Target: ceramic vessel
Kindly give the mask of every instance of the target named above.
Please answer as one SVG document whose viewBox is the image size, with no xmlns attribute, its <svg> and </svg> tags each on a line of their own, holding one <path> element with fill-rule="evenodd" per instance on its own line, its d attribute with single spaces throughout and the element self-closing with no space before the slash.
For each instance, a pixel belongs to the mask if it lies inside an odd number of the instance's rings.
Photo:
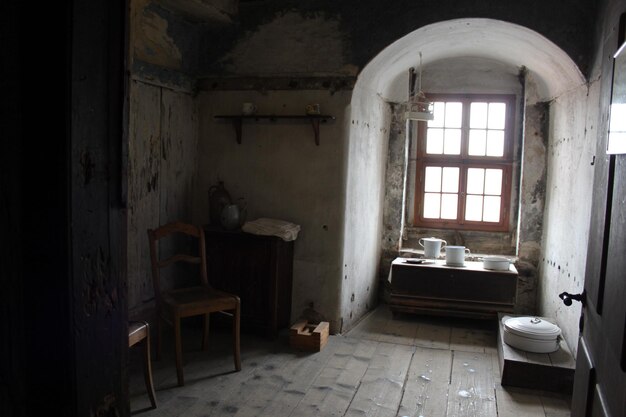
<svg viewBox="0 0 626 417">
<path fill-rule="evenodd" d="M 544 319 L 536 317 L 523 316 L 503 319 L 503 326 L 504 330 L 503 337 L 505 343 L 515 348 L 526 351 L 536 353 L 549 353 L 554 352 L 559 349 L 559 345 L 558 338 L 561 333 L 561 329 L 554 324 Z"/>
<path fill-rule="evenodd" d="M 232 202 L 230 195 L 226 189 L 225 189 L 223 181 L 219 181 L 217 185 L 211 186 L 208 191 L 209 201 L 209 214 L 210 224 L 214 226 L 220 226 L 223 208 L 233 203 Z"/>
<path fill-rule="evenodd" d="M 428 238 L 420 238 L 418 242 L 424 249 L 424 258 L 435 259 L 439 257 L 441 249 L 446 247 L 447 243 L 445 240 L 433 237 Z"/>
<path fill-rule="evenodd" d="M 508 271 L 510 268 L 510 261 L 508 258 L 495 256 L 487 256 L 483 258 L 483 267 L 484 269 L 500 271 Z"/>
<path fill-rule="evenodd" d="M 466 255 L 471 255 L 470 249 L 463 246 L 447 246 L 444 248 L 446 255 L 446 265 L 453 266 L 464 266 L 465 260 Z"/>
</svg>

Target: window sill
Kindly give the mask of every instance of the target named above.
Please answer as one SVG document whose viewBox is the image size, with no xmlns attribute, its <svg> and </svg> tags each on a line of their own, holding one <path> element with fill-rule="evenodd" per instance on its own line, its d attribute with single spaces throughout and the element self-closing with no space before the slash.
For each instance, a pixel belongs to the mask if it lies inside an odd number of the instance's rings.
<svg viewBox="0 0 626 417">
<path fill-rule="evenodd" d="M 508 254 L 492 253 L 471 253 L 471 255 L 466 257 L 466 261 L 474 261 L 481 262 L 485 256 L 500 256 L 509 259 L 513 263 L 518 262 L 519 258 L 516 256 Z M 406 248 L 401 248 L 399 251 L 400 256 L 407 257 L 424 258 L 424 251 L 420 249 Z M 435 259 L 439 260 L 445 260 L 445 251 L 442 251 L 442 254 Z"/>
</svg>

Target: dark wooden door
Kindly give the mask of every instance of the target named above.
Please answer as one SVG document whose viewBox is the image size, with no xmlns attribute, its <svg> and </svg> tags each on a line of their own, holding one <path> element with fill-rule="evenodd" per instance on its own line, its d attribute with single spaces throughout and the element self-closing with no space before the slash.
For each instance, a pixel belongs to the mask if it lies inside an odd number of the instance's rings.
<svg viewBox="0 0 626 417">
<path fill-rule="evenodd" d="M 606 181 L 606 193 L 599 191 L 594 200 L 593 209 L 595 214 L 592 219 L 585 284 L 585 304 L 581 321 L 582 331 L 578 346 L 577 363 L 572 404 L 572 416 L 626 416 L 626 213 L 626 155 L 607 157 L 606 175 L 597 175 L 596 182 Z"/>
<path fill-rule="evenodd" d="M 585 288 L 581 298 L 583 303 L 572 404 L 572 417 L 595 416 L 606 416 L 621 417 L 626 415 L 626 155 L 607 155 L 606 150 L 607 135 L 600 133 L 595 166 L 592 210 L 585 277 Z M 604 44 L 604 62 L 610 62 L 617 45 L 624 41 L 624 15 L 622 15 L 619 32 L 615 40 L 615 32 Z M 611 82 L 613 69 L 611 65 L 602 65 L 603 91 L 611 91 Z M 609 114 L 609 102 L 602 102 L 600 114 Z M 608 122 L 603 118 L 598 132 L 608 132 Z"/>
</svg>

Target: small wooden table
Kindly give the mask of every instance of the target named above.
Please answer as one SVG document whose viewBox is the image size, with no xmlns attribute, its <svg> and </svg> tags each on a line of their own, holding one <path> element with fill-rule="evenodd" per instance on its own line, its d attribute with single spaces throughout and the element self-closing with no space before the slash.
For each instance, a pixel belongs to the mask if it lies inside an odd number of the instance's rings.
<svg viewBox="0 0 626 417">
<path fill-rule="evenodd" d="M 513 312 L 516 298 L 518 272 L 512 264 L 507 271 L 496 271 L 483 269 L 482 262 L 467 262 L 461 267 L 447 266 L 444 260 L 428 261 L 421 264 L 413 264 L 411 258 L 396 258 L 392 263 L 390 280 L 391 286 L 390 308 L 392 312 L 401 312 L 492 319 L 497 317 L 498 312 Z"/>
</svg>

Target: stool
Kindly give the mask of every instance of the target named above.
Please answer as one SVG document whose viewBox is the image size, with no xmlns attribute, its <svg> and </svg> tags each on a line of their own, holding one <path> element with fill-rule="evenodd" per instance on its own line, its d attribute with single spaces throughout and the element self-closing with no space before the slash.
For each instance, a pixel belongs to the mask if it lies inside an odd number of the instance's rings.
<svg viewBox="0 0 626 417">
<path fill-rule="evenodd" d="M 153 384 L 150 351 L 150 336 L 149 325 L 147 322 L 139 321 L 137 322 L 130 322 L 128 326 L 129 338 L 129 348 L 142 341 L 144 346 L 144 376 L 146 387 L 153 409 L 157 407 L 155 392 Z"/>
</svg>

